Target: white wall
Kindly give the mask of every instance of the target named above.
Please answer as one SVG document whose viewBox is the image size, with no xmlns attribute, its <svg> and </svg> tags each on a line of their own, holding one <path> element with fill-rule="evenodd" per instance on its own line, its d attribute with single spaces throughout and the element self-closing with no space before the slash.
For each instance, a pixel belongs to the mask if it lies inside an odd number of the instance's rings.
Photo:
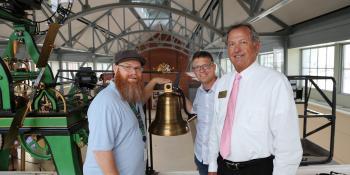
<svg viewBox="0 0 350 175">
<path fill-rule="evenodd" d="M 288 58 L 287 63 L 288 68 L 287 69 L 286 75 L 300 75 L 300 64 L 301 66 L 300 59 L 300 50 L 295 48 L 296 49 L 288 49 L 288 53 L 287 58 Z"/>
</svg>

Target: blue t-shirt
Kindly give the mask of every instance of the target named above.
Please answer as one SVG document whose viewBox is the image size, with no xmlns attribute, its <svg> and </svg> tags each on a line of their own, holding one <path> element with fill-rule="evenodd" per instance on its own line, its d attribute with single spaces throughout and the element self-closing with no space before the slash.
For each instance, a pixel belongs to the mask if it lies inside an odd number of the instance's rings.
<svg viewBox="0 0 350 175">
<path fill-rule="evenodd" d="M 90 105 L 88 111 L 89 131 L 89 135 L 87 153 L 83 169 L 85 175 L 102 175 L 103 173 L 96 161 L 93 151 L 113 151 L 116 165 L 121 175 L 145 175 L 145 168 L 146 164 L 144 156 L 145 143 L 142 139 L 142 134 L 139 128 L 138 120 L 127 102 L 123 100 L 115 86 L 114 82 L 111 81 L 111 83 L 97 95 Z M 144 114 L 140 103 L 137 106 L 142 116 L 144 123 Z"/>
</svg>

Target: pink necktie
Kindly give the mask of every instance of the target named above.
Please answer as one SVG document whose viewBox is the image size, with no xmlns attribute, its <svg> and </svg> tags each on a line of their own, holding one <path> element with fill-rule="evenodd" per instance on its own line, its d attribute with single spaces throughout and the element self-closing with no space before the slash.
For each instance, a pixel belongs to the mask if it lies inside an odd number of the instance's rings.
<svg viewBox="0 0 350 175">
<path fill-rule="evenodd" d="M 241 78 L 241 75 L 237 73 L 234 80 L 232 89 L 230 95 L 229 101 L 228 102 L 226 115 L 223 129 L 221 137 L 220 148 L 220 153 L 224 159 L 230 154 L 231 142 L 232 127 L 234 119 L 235 110 L 236 102 L 239 86 L 239 82 Z"/>
</svg>

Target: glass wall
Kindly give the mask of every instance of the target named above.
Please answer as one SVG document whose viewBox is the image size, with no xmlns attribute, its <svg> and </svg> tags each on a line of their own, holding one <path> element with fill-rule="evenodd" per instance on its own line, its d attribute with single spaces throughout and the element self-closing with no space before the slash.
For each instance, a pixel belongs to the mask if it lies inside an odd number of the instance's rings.
<svg viewBox="0 0 350 175">
<path fill-rule="evenodd" d="M 260 65 L 273 69 L 280 72 L 283 72 L 283 50 L 279 49 L 272 52 L 268 52 L 259 54 L 258 59 Z"/>
<path fill-rule="evenodd" d="M 326 46 L 328 47 L 323 47 L 311 48 L 303 49 L 301 50 L 302 64 L 302 75 L 323 76 L 329 76 L 333 77 L 334 75 L 334 56 L 335 47 L 333 46 Z M 329 80 L 317 80 L 316 82 L 321 89 L 326 90 L 332 90 L 333 83 Z"/>
<path fill-rule="evenodd" d="M 79 70 L 80 67 L 90 67 L 94 70 L 112 70 L 112 66 L 110 66 L 110 63 L 96 63 L 95 68 L 97 69 L 94 69 L 94 67 L 93 62 L 78 62 L 66 61 L 62 61 L 62 70 Z M 71 80 L 74 78 L 74 74 L 77 72 L 61 72 L 59 75 L 61 78 L 62 76 L 64 81 Z M 57 73 L 59 69 L 59 62 L 57 61 L 48 61 L 49 65 L 50 65 L 54 76 L 56 76 Z M 102 73 L 101 72 L 97 72 L 97 76 L 100 77 L 98 76 Z"/>
<path fill-rule="evenodd" d="M 220 65 L 222 70 L 222 74 L 227 74 L 225 73 L 232 72 L 234 70 L 233 66 L 229 58 L 223 58 L 221 59 L 220 60 Z"/>
<path fill-rule="evenodd" d="M 350 94 L 350 44 L 345 44 L 343 47 L 343 66 L 342 87 L 342 93 L 345 93 Z"/>
</svg>

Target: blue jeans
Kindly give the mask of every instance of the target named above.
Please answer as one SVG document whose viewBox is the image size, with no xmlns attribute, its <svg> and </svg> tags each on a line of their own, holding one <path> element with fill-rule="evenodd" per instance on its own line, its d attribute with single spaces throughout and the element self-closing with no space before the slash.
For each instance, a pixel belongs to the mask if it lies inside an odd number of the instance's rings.
<svg viewBox="0 0 350 175">
<path fill-rule="evenodd" d="M 200 175 L 207 175 L 208 173 L 208 166 L 207 164 L 203 164 L 203 162 L 201 162 L 196 158 L 198 157 L 194 156 L 195 162 L 196 165 Z"/>
</svg>

